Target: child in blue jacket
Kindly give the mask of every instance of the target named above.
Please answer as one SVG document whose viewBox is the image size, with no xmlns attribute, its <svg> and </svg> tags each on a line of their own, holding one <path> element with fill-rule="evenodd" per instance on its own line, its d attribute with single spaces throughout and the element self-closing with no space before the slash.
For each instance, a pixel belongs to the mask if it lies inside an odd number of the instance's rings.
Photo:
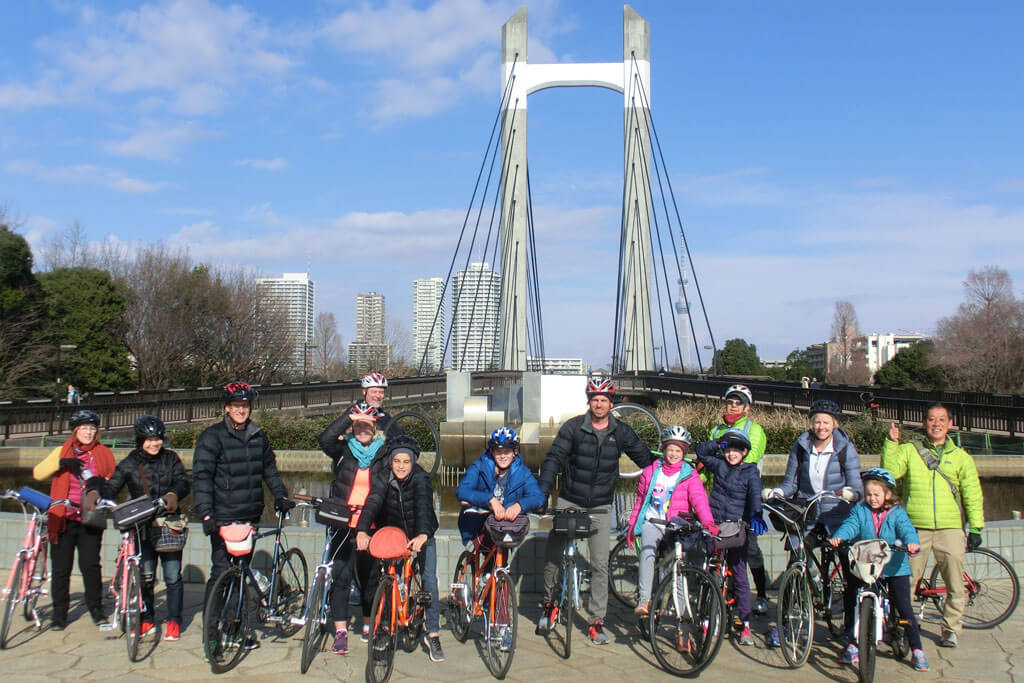
<svg viewBox="0 0 1024 683">
<path fill-rule="evenodd" d="M 854 542 L 864 540 L 880 539 L 891 545 L 903 545 L 912 555 L 920 550 L 917 532 L 895 494 L 895 479 L 888 470 L 876 467 L 863 472 L 864 501 L 855 505 L 830 542 L 835 548 L 843 541 Z M 906 633 L 912 649 L 912 664 L 916 671 L 928 671 L 929 667 L 923 651 L 919 628 L 911 602 L 910 570 L 907 555 L 901 552 L 894 554 L 881 573 L 881 580 L 887 581 L 890 600 L 907 624 Z M 854 640 L 851 626 L 846 635 L 849 643 L 841 656 L 842 662 L 859 664 L 859 652 Z M 862 583 L 852 576 L 846 590 L 856 593 Z M 853 624 L 852 614 L 847 614 L 847 624 Z"/>
</svg>

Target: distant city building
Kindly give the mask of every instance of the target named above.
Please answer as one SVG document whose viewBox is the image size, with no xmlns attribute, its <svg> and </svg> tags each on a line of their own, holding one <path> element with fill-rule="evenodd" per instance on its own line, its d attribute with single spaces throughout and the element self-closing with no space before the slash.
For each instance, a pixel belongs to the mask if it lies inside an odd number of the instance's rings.
<svg viewBox="0 0 1024 683">
<path fill-rule="evenodd" d="M 867 354 L 867 364 L 872 376 L 887 362 L 893 359 L 899 351 L 927 338 L 927 336 L 919 333 L 890 333 L 886 334 L 874 333 L 866 336 L 865 350 Z"/>
<path fill-rule="evenodd" d="M 378 344 L 363 342 L 353 342 L 348 345 L 348 363 L 355 373 L 360 374 L 367 371 L 385 369 L 391 364 L 390 351 L 390 346 L 386 344 Z"/>
<path fill-rule="evenodd" d="M 413 283 L 413 338 L 414 356 L 411 360 L 413 368 L 419 368 L 422 361 L 424 372 L 439 371 L 443 366 L 442 353 L 444 349 L 445 316 L 443 292 L 444 288 L 444 280 L 438 277 L 416 279 Z"/>
<path fill-rule="evenodd" d="M 828 353 L 827 343 L 826 342 L 815 344 L 808 346 L 805 350 L 805 354 L 808 364 L 818 372 L 821 379 L 826 376 Z"/>
<path fill-rule="evenodd" d="M 558 374 L 581 375 L 587 374 L 587 365 L 582 358 L 542 358 L 527 356 L 527 370 L 533 372 L 541 372 L 547 374 Z"/>
<path fill-rule="evenodd" d="M 315 312 L 315 285 L 306 273 L 284 273 L 281 278 L 256 278 L 256 290 L 259 304 L 285 312 L 288 335 L 294 346 L 291 363 L 292 372 L 296 375 L 301 375 L 308 362 L 308 345 L 312 344 Z"/>
<path fill-rule="evenodd" d="M 486 263 L 472 263 L 468 269 L 458 271 L 454 279 L 452 291 L 452 353 L 450 365 L 454 369 L 462 371 L 473 371 L 497 369 L 500 362 L 499 332 L 498 323 L 500 303 L 500 275 Z"/>
<path fill-rule="evenodd" d="M 385 296 L 373 292 L 356 294 L 356 322 L 355 341 L 379 345 L 385 343 Z"/>
</svg>

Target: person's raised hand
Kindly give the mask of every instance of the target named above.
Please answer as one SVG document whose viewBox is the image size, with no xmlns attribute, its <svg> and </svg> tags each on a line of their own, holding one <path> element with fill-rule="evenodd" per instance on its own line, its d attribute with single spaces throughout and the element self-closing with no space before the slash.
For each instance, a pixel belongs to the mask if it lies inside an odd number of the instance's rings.
<svg viewBox="0 0 1024 683">
<path fill-rule="evenodd" d="M 899 443 L 900 437 L 900 431 L 898 425 L 894 422 L 892 422 L 888 434 L 888 438 L 894 442 Z"/>
</svg>

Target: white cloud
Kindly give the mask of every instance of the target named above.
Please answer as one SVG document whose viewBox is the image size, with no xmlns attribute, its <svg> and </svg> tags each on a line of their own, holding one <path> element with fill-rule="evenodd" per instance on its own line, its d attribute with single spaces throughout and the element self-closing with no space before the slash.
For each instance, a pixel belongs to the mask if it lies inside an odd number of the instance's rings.
<svg viewBox="0 0 1024 683">
<path fill-rule="evenodd" d="M 44 182 L 71 184 L 99 185 L 122 193 L 141 194 L 155 192 L 166 185 L 161 182 L 151 182 L 127 176 L 116 170 L 92 164 L 84 164 L 62 167 L 46 167 L 32 160 L 13 160 L 3 166 L 5 171 L 31 177 Z"/>
<path fill-rule="evenodd" d="M 278 171 L 282 171 L 288 168 L 289 164 L 287 160 L 283 158 L 278 157 L 270 159 L 246 159 L 236 160 L 234 163 L 235 166 L 243 166 L 261 170 Z"/>
<path fill-rule="evenodd" d="M 719 174 L 701 176 L 684 181 L 680 187 L 682 193 L 681 197 L 691 201 L 712 204 L 728 204 L 765 205 L 781 203 L 785 198 L 785 194 L 768 179 L 768 168 L 743 168 Z"/>
<path fill-rule="evenodd" d="M 163 161 L 175 161 L 179 159 L 182 149 L 197 141 L 209 138 L 213 133 L 203 129 L 193 121 L 174 125 L 164 125 L 153 122 L 145 122 L 141 129 L 124 140 L 107 143 L 105 147 L 106 151 L 115 155 Z"/>
<path fill-rule="evenodd" d="M 57 87 L 51 82 L 40 80 L 33 84 L 13 83 L 0 84 L 0 109 L 22 110 L 55 104 L 61 100 Z"/>
</svg>

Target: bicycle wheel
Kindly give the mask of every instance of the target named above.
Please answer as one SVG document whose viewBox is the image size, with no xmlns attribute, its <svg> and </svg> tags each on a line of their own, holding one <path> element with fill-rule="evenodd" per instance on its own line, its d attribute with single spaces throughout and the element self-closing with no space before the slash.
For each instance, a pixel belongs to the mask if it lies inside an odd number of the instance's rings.
<svg viewBox="0 0 1024 683">
<path fill-rule="evenodd" d="M 223 673 L 235 667 L 245 650 L 245 642 L 249 629 L 249 609 L 244 582 L 244 575 L 239 567 L 231 567 L 218 578 L 211 590 L 205 605 L 203 625 L 205 640 L 205 652 L 213 673 Z"/>
<path fill-rule="evenodd" d="M 139 566 L 133 563 L 128 569 L 128 576 L 126 592 L 123 599 L 126 646 L 129 660 L 133 662 L 138 661 L 139 642 L 141 637 L 141 623 L 143 607 L 142 588 Z"/>
<path fill-rule="evenodd" d="M 450 601 L 450 620 L 453 637 L 459 642 L 464 642 L 468 636 L 473 618 L 473 594 L 474 588 L 473 553 L 465 550 L 458 559 L 453 579 L 452 595 Z"/>
<path fill-rule="evenodd" d="M 635 551 L 627 545 L 625 536 L 616 543 L 610 554 L 608 564 L 609 586 L 611 594 L 624 605 L 632 609 L 637 606 L 638 594 L 638 557 Z"/>
<path fill-rule="evenodd" d="M 661 425 L 654 413 L 644 406 L 634 403 L 627 402 L 615 405 L 611 411 L 612 416 L 617 420 L 626 422 L 649 448 L 656 450 L 660 448 Z M 638 475 L 640 470 L 627 456 L 621 454 L 619 464 L 621 473 L 627 475 Z"/>
<path fill-rule="evenodd" d="M 394 578 L 385 574 L 380 580 L 374 599 L 370 623 L 370 635 L 367 650 L 366 678 L 369 683 L 383 683 L 388 680 L 392 672 L 396 645 L 395 640 L 395 625 L 393 621 L 393 586 Z"/>
<path fill-rule="evenodd" d="M 653 593 L 649 616 L 650 642 L 659 664 L 668 672 L 677 676 L 695 676 L 707 667 L 716 657 L 721 645 L 723 635 L 724 607 L 718 585 L 705 571 L 677 564 L 676 570 L 661 581 Z"/>
<path fill-rule="evenodd" d="M 308 592 L 308 581 L 307 564 L 303 554 L 299 548 L 292 548 L 279 556 L 276 569 L 277 579 L 277 596 L 273 612 L 279 619 L 276 623 L 276 629 L 281 637 L 289 637 L 302 628 L 292 622 L 292 617 L 300 617 L 305 609 Z"/>
<path fill-rule="evenodd" d="M 432 476 L 436 473 L 442 461 L 441 450 L 441 443 L 437 427 L 431 419 L 421 412 L 414 410 L 406 410 L 392 416 L 385 438 L 398 433 L 405 433 L 415 437 L 420 444 L 421 452 L 415 463 L 422 467 Z"/>
<path fill-rule="evenodd" d="M 27 575 L 25 583 L 27 590 L 24 600 L 23 615 L 26 621 L 36 621 L 36 607 L 41 590 L 46 583 L 47 568 L 46 542 L 43 538 L 38 552 L 32 562 L 25 565 Z M 38 582 L 35 574 L 35 568 L 40 568 Z"/>
<path fill-rule="evenodd" d="M 844 620 L 845 614 L 844 599 L 846 584 L 840 563 L 836 556 L 832 554 L 827 564 L 823 580 L 823 591 L 824 617 L 832 637 L 841 637 L 844 632 Z"/>
<path fill-rule="evenodd" d="M 564 559 L 558 578 L 559 593 L 555 598 L 554 603 L 557 607 L 557 613 L 551 625 L 547 636 L 549 645 L 553 639 L 560 639 L 564 646 L 561 652 L 555 651 L 564 659 L 568 659 L 571 653 L 571 640 L 573 625 L 574 595 L 573 579 L 574 567 Z M 562 631 L 561 636 L 558 630 Z"/>
<path fill-rule="evenodd" d="M 977 548 L 966 552 L 964 565 L 966 598 L 961 622 L 964 629 L 984 629 L 991 628 L 1005 621 L 1015 610 L 1020 598 L 1019 578 L 1013 568 L 1001 555 L 987 548 Z M 931 573 L 929 585 L 932 589 L 946 589 L 939 567 L 934 566 Z M 946 594 L 944 590 L 933 599 L 936 607 L 942 613 Z"/>
<path fill-rule="evenodd" d="M 889 636 L 894 658 L 898 660 L 904 659 L 911 650 L 906 629 L 907 623 L 899 617 L 898 613 L 894 605 L 890 604 L 890 612 L 887 618 Z"/>
<path fill-rule="evenodd" d="M 496 679 L 503 679 L 509 670 L 514 656 L 517 636 L 517 603 L 513 583 L 507 573 L 502 572 L 496 575 L 493 591 L 493 613 L 490 600 L 485 603 L 485 611 L 486 663 L 489 671 Z"/>
<path fill-rule="evenodd" d="M 328 632 L 328 615 L 324 598 L 326 587 L 326 572 L 318 571 L 315 578 L 308 607 L 302 646 L 300 664 L 300 672 L 306 674 L 316 654 L 322 650 L 323 644 Z"/>
<path fill-rule="evenodd" d="M 24 570 L 24 558 L 19 552 L 9 577 L 7 587 L 7 594 L 4 599 L 2 621 L 0 628 L 0 649 L 7 649 L 10 623 L 14 613 L 17 609 L 22 581 L 22 574 Z"/>
<path fill-rule="evenodd" d="M 777 611 L 777 623 L 782 653 L 790 667 L 795 668 L 802 666 L 807 660 L 813 643 L 814 615 L 810 589 L 805 578 L 805 569 L 797 564 L 788 568 L 781 579 Z"/>
<path fill-rule="evenodd" d="M 875 637 L 876 629 L 875 598 L 870 595 L 865 595 L 859 604 L 859 622 L 858 639 L 859 661 L 858 675 L 861 683 L 871 683 L 874 677 L 875 669 L 876 642 Z"/>
<path fill-rule="evenodd" d="M 403 650 L 410 653 L 415 651 L 419 645 L 424 632 L 425 620 L 425 607 L 429 602 L 430 598 L 422 589 L 422 584 L 419 574 L 413 574 L 410 580 L 407 593 L 408 597 L 408 604 L 407 608 L 410 612 L 409 622 L 401 631 L 400 643 Z M 426 603 L 422 602 L 426 598 Z"/>
</svg>

